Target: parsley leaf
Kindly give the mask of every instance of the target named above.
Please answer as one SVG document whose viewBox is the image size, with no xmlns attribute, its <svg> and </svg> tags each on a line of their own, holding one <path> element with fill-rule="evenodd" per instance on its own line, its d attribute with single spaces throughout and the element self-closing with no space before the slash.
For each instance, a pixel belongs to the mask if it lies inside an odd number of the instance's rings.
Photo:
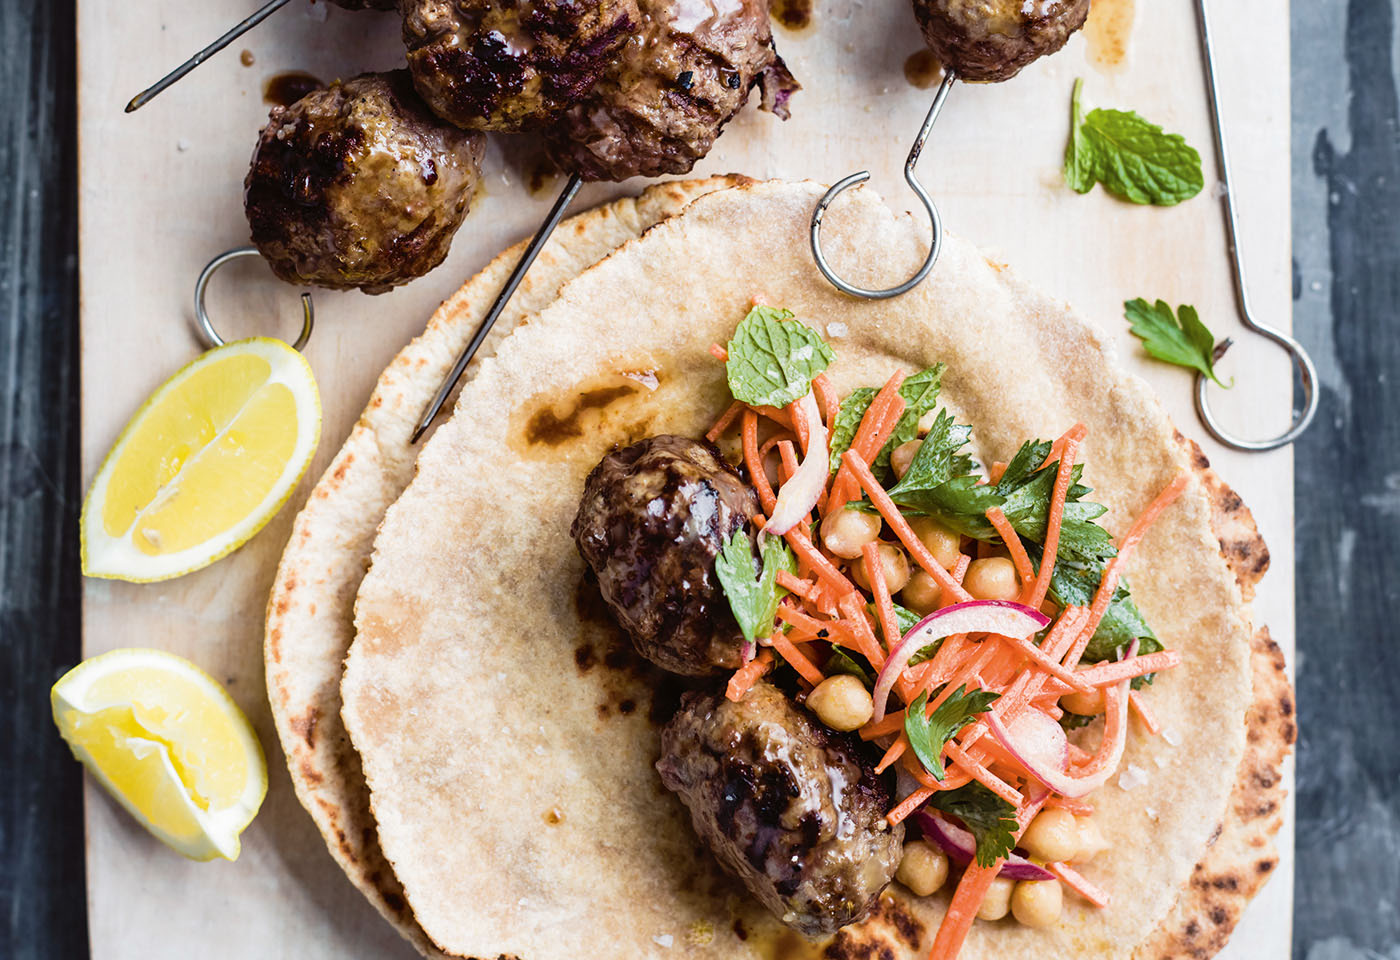
<svg viewBox="0 0 1400 960">
<path fill-rule="evenodd" d="M 756 305 L 740 324 L 727 346 L 728 358 L 726 370 L 731 392 L 735 399 L 754 405 L 783 407 L 808 394 L 811 379 L 825 370 L 834 359 L 833 352 L 817 333 L 802 323 L 789 319 L 795 316 L 791 311 Z"/>
<path fill-rule="evenodd" d="M 797 567 L 795 558 L 783 540 L 777 537 L 765 537 L 761 549 L 761 568 L 756 570 L 751 542 L 745 528 L 739 527 L 731 536 L 716 559 L 716 572 L 732 611 L 746 641 L 752 645 L 759 637 L 767 637 L 772 631 L 779 601 L 786 592 L 776 585 L 776 573 L 781 569 L 795 574 Z"/>
<path fill-rule="evenodd" d="M 981 539 L 995 538 L 995 530 L 985 518 L 985 510 L 1004 503 L 1004 498 L 991 486 L 979 485 L 977 476 L 957 474 L 971 467 L 970 460 L 957 453 L 970 440 L 970 426 L 956 424 L 946 412 L 941 410 L 904 477 L 889 492 L 891 500 L 911 513 L 933 517 L 955 531 Z"/>
<path fill-rule="evenodd" d="M 860 424 L 877 392 L 874 388 L 863 387 L 855 390 L 841 401 L 831 433 L 830 448 L 830 471 L 833 475 L 840 469 L 842 455 L 850 448 Z"/>
<path fill-rule="evenodd" d="M 943 781 L 944 768 L 941 756 L 942 747 L 976 716 L 985 712 L 1000 695 L 993 692 L 982 690 L 966 692 L 964 686 L 960 686 L 929 716 L 925 716 L 930 694 L 922 693 L 906 710 L 905 729 L 911 748 L 921 763 L 936 780 Z M 941 687 L 934 691 L 935 696 L 941 694 Z"/>
<path fill-rule="evenodd" d="M 1094 663 L 1118 658 L 1135 639 L 1139 642 L 1138 654 L 1144 655 L 1164 649 L 1132 599 L 1127 584 L 1120 580 L 1108 607 L 1082 657 L 1085 662 Z M 1059 558 L 1051 575 L 1049 595 L 1058 604 L 1088 606 L 1102 581 L 1105 564 L 1101 561 L 1086 562 Z M 1134 679 L 1133 688 L 1138 689 L 1152 681 L 1152 674 Z"/>
<path fill-rule="evenodd" d="M 1075 192 L 1086 193 L 1097 183 L 1116 196 L 1137 204 L 1174 205 L 1197 195 L 1205 185 L 1200 156 L 1180 135 L 1167 133 L 1134 112 L 1096 109 L 1084 116 L 1081 105 L 1082 79 L 1076 81 L 1072 98 L 1071 132 L 1064 159 L 1064 179 Z"/>
<path fill-rule="evenodd" d="M 1153 305 L 1140 298 L 1125 303 L 1125 315 L 1131 324 L 1131 333 L 1142 340 L 1147 353 L 1158 360 L 1198 371 L 1223 387 L 1233 386 L 1220 381 L 1214 370 L 1214 364 L 1231 345 L 1228 339 L 1218 345 L 1213 335 L 1201 321 L 1195 308 L 1188 305 L 1178 306 L 1176 316 L 1166 301 L 1158 300 Z"/>
<path fill-rule="evenodd" d="M 1009 854 L 1015 845 L 1016 815 L 1015 807 L 975 780 L 955 790 L 935 792 L 927 803 L 934 808 L 958 818 L 976 839 L 976 861 L 984 869 Z"/>
</svg>

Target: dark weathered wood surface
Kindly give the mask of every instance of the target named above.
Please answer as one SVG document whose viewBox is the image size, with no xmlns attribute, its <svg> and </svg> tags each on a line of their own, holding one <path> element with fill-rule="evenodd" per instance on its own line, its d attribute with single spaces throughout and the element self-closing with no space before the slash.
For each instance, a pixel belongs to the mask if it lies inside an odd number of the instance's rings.
<svg viewBox="0 0 1400 960">
<path fill-rule="evenodd" d="M 1323 399 L 1319 423 L 1297 450 L 1299 699 L 1303 733 L 1299 754 L 1295 957 L 1305 960 L 1397 960 L 1400 956 L 1400 777 L 1400 651 L 1391 621 L 1400 600 L 1395 542 L 1400 536 L 1400 158 L 1400 107 L 1396 83 L 1396 0 L 1295 0 L 1293 6 L 1296 329 L 1319 361 Z M 0 152 L 0 734 L 0 957 L 77 959 L 86 953 L 80 779 L 49 719 L 46 688 L 78 655 L 76 520 L 82 492 L 77 466 L 77 343 L 72 0 L 8 0 L 0 5 L 0 95 L 4 102 Z"/>
</svg>

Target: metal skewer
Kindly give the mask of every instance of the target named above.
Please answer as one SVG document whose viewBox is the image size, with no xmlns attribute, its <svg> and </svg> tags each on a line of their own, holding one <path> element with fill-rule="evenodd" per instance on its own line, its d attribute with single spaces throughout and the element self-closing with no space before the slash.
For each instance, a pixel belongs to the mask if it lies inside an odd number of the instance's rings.
<svg viewBox="0 0 1400 960">
<path fill-rule="evenodd" d="M 441 410 L 466 367 L 479 349 L 531 266 L 559 223 L 582 183 L 582 176 L 576 173 L 569 178 L 545 219 L 540 226 L 490 309 L 478 326 L 472 338 L 459 356 L 417 424 L 410 442 L 415 444 L 426 431 Z"/>
<path fill-rule="evenodd" d="M 214 54 L 220 51 L 286 4 L 290 0 L 270 0 L 252 14 L 155 83 L 132 98 L 125 107 L 125 112 L 130 113 L 140 108 L 192 71 Z"/>
<path fill-rule="evenodd" d="M 810 229 L 810 242 L 813 255 L 819 269 L 829 282 L 848 295 L 866 299 L 887 299 L 899 296 L 911 290 L 925 279 L 936 262 L 941 250 L 943 231 L 941 217 L 932 199 L 917 178 L 915 169 L 926 142 L 957 78 L 951 70 L 947 70 L 906 160 L 904 171 L 906 182 L 919 198 L 931 220 L 932 236 L 929 251 L 922 265 L 915 274 L 903 283 L 884 289 L 867 289 L 850 284 L 836 274 L 829 265 L 821 248 L 820 233 L 824 215 L 831 204 L 840 193 L 869 179 L 869 170 L 847 176 L 829 189 L 818 203 L 812 215 Z"/>
<path fill-rule="evenodd" d="M 206 308 L 206 296 L 208 284 L 217 270 L 230 261 L 244 257 L 261 257 L 260 253 L 253 245 L 228 250 L 211 260 L 200 273 L 195 286 L 194 298 L 196 318 L 202 337 L 210 349 L 223 346 L 227 341 L 214 327 Z M 308 343 L 314 327 L 314 306 L 312 296 L 309 292 L 302 292 L 301 297 L 303 312 L 302 330 L 292 347 L 300 352 Z"/>
<path fill-rule="evenodd" d="M 1316 370 L 1310 355 L 1297 340 L 1277 329 L 1254 320 L 1249 300 L 1239 241 L 1239 226 L 1231 185 L 1229 157 L 1223 127 L 1212 40 L 1206 0 L 1197 0 L 1200 41 L 1205 67 L 1208 94 L 1220 180 L 1223 187 L 1222 204 L 1225 222 L 1227 245 L 1232 265 L 1234 286 L 1241 321 L 1252 331 L 1270 339 L 1284 348 L 1297 367 L 1304 395 L 1303 407 L 1286 432 L 1272 439 L 1257 441 L 1241 439 L 1227 432 L 1219 425 L 1210 409 L 1207 396 L 1208 380 L 1203 374 L 1197 374 L 1195 400 L 1198 414 L 1207 430 L 1220 442 L 1234 449 L 1249 452 L 1265 452 L 1292 443 L 1307 429 L 1316 414 L 1319 398 L 1315 388 Z"/>
</svg>

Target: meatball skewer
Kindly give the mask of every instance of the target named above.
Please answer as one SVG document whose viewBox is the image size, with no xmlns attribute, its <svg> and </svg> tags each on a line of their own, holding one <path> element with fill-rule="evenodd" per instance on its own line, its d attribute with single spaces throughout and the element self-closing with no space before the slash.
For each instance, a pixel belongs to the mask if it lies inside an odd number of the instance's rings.
<svg viewBox="0 0 1400 960">
<path fill-rule="evenodd" d="M 824 277 L 845 294 L 862 299 L 888 299 L 904 294 L 926 279 L 941 251 L 943 227 L 937 207 L 916 176 L 917 161 L 956 80 L 997 83 L 1011 78 L 1036 59 L 1058 51 L 1087 19 L 1090 0 L 938 0 L 913 0 L 914 11 L 927 45 L 943 64 L 944 77 L 907 157 L 904 172 L 906 182 L 921 201 L 931 222 L 932 236 L 928 252 L 921 266 L 907 281 L 885 289 L 869 289 L 853 285 L 836 274 L 824 256 L 820 240 L 821 227 L 826 211 L 840 193 L 869 179 L 869 170 L 853 174 L 835 183 L 818 202 L 811 220 L 810 240 L 813 256 Z"/>
<path fill-rule="evenodd" d="M 204 62 L 266 19 L 286 4 L 290 0 L 269 0 L 263 6 L 219 37 L 155 83 L 132 98 L 125 107 L 125 112 L 130 113 L 140 108 L 187 75 Z M 398 0 L 329 0 L 344 8 L 354 10 L 373 8 L 387 11 L 396 9 Z"/>
<path fill-rule="evenodd" d="M 785 119 L 788 99 L 798 86 L 774 50 L 766 0 L 640 0 L 641 29 L 630 34 L 602 77 L 544 133 L 554 162 L 571 175 L 496 299 L 417 424 L 411 441 L 416 442 L 428 429 L 584 181 L 623 181 L 631 177 L 686 173 L 709 152 L 725 124 L 744 106 L 753 87 L 760 87 L 763 109 Z M 709 16 L 696 18 L 697 5 L 709 8 Z"/>
</svg>

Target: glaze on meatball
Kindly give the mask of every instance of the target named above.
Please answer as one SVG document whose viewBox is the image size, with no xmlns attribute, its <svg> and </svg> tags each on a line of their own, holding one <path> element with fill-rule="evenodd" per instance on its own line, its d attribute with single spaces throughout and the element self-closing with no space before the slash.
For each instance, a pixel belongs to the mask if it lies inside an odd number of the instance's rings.
<svg viewBox="0 0 1400 960">
<path fill-rule="evenodd" d="M 406 70 L 383 74 L 368 74 L 309 93 L 288 107 L 275 107 L 260 136 L 245 183 L 245 209 L 254 243 L 277 275 L 288 282 L 379 293 L 427 273 L 445 258 L 454 235 L 465 216 L 479 179 L 484 138 L 444 124 L 428 111 L 415 94 Z"/>
<path fill-rule="evenodd" d="M 946 68 L 954 71 L 960 79 L 970 81 L 1002 81 L 1012 77 L 1034 60 L 1061 49 L 1073 33 L 1082 27 L 1088 15 L 1090 0 L 914 0 L 914 10 L 927 44 Z"/>
<path fill-rule="evenodd" d="M 589 475 L 571 531 L 581 555 L 596 576 L 600 592 L 639 653 L 662 668 L 682 675 L 701 676 L 741 666 L 744 642 L 715 572 L 715 559 L 736 530 L 742 529 L 757 510 L 755 494 L 710 446 L 679 436 L 662 434 L 605 456 Z"/>
<path fill-rule="evenodd" d="M 542 126 L 579 101 L 598 79 L 617 50 L 641 24 L 636 0 L 403 0 L 402 11 L 409 66 L 421 96 L 439 116 L 465 129 L 515 131 Z"/>
<path fill-rule="evenodd" d="M 815 722 L 774 686 L 760 681 L 737 703 L 718 694 L 690 693 L 662 734 L 662 755 L 656 766 L 666 787 L 677 793 L 689 809 L 695 829 L 728 871 L 741 879 L 752 894 L 786 924 L 811 937 L 825 935 L 864 917 L 894 876 L 902 855 L 903 823 L 891 828 L 883 820 L 890 803 L 890 788 L 861 753 L 858 741 Z"/>
<path fill-rule="evenodd" d="M 773 49 L 767 0 L 641 0 L 643 28 L 627 41 L 610 68 L 585 99 L 573 108 L 547 133 L 552 159 L 563 170 L 580 173 L 586 180 L 612 180 L 686 173 L 709 152 L 722 127 L 743 107 L 754 85 L 761 86 L 763 108 L 786 119 L 788 97 L 799 88 Z"/>
</svg>

